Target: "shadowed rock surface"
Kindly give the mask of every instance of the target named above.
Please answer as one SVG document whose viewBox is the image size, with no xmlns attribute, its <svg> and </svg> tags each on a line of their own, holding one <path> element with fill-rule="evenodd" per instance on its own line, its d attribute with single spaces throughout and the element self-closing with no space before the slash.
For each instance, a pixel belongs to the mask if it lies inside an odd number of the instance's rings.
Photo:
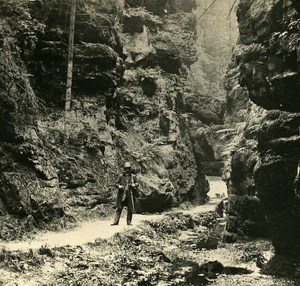
<svg viewBox="0 0 300 286">
<path fill-rule="evenodd" d="M 279 275 L 299 275 L 291 265 L 299 259 L 299 235 L 300 227 L 299 212 L 300 208 L 298 195 L 299 189 L 299 123 L 299 84 L 300 80 L 299 67 L 299 50 L 297 42 L 299 41 L 299 8 L 295 1 L 268 1 L 256 0 L 251 2 L 247 1 L 240 1 L 237 14 L 239 22 L 240 34 L 240 43 L 237 59 L 240 73 L 238 77 L 240 85 L 246 87 L 250 99 L 256 104 L 267 110 L 262 113 L 255 134 L 257 149 L 256 163 L 252 159 L 249 166 L 255 164 L 254 171 L 254 183 L 257 196 L 262 202 L 265 215 L 269 224 L 276 253 L 284 257 L 293 259 L 293 263 L 286 263 L 282 260 L 285 270 L 280 272 Z M 266 272 L 275 274 L 278 262 L 276 256 L 270 262 Z M 248 156 L 252 156 L 256 153 L 251 152 Z M 236 181 L 233 186 L 239 185 Z"/>
</svg>

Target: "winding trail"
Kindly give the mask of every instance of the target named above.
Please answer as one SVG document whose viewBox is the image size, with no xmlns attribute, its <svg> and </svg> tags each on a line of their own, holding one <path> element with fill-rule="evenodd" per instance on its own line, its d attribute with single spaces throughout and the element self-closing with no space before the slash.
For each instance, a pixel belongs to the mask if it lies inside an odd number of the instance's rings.
<svg viewBox="0 0 300 286">
<path fill-rule="evenodd" d="M 51 232 L 41 233 L 32 239 L 19 242 L 14 242 L 0 243 L 0 248 L 12 251 L 27 251 L 30 249 L 37 249 L 46 245 L 51 248 L 66 246 L 68 245 L 73 246 L 82 245 L 93 242 L 98 238 L 107 239 L 111 237 L 116 233 L 132 228 L 132 226 L 127 226 L 123 217 L 122 217 L 119 226 L 111 226 L 111 220 L 100 220 L 100 219 L 91 221 L 83 222 L 78 226 L 71 230 L 56 232 Z M 213 211 L 221 199 L 217 197 L 217 194 L 226 194 L 226 185 L 219 177 L 209 177 L 210 191 L 208 194 L 210 197 L 210 201 L 204 205 L 197 206 L 186 210 L 172 210 L 188 214 L 194 214 L 204 212 Z M 133 220 L 134 225 L 137 226 L 146 220 L 159 220 L 165 213 L 160 214 L 146 215 L 135 214 Z"/>
</svg>

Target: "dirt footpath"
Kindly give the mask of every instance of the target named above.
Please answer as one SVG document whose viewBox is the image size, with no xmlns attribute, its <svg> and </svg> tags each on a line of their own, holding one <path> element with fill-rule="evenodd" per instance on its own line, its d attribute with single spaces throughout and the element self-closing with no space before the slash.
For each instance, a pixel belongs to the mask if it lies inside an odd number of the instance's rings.
<svg viewBox="0 0 300 286">
<path fill-rule="evenodd" d="M 0 248 L 12 251 L 18 250 L 22 251 L 26 251 L 30 249 L 38 249 L 44 246 L 51 248 L 65 246 L 75 246 L 82 245 L 93 242 L 97 239 L 107 239 L 111 237 L 116 233 L 126 231 L 132 227 L 126 225 L 125 219 L 121 217 L 120 225 L 111 227 L 111 220 L 95 220 L 81 223 L 80 225 L 73 229 L 59 232 L 50 232 L 42 233 L 32 239 L 20 242 L 0 243 Z M 213 211 L 221 199 L 217 198 L 216 194 L 226 194 L 226 185 L 220 178 L 214 177 L 209 178 L 210 186 L 210 190 L 209 194 L 211 199 L 207 204 L 199 206 L 186 210 L 177 210 L 185 214 L 194 214 L 204 212 Z M 133 220 L 135 226 L 139 225 L 142 221 L 149 220 L 153 221 L 161 219 L 164 214 L 153 215 L 155 214 L 145 215 L 135 214 Z"/>
</svg>

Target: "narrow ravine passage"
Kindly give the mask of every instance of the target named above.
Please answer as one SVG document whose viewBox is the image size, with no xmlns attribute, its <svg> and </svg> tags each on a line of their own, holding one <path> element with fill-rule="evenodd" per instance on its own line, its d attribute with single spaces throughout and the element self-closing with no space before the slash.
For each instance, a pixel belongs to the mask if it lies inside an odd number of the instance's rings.
<svg viewBox="0 0 300 286">
<path fill-rule="evenodd" d="M 118 226 L 111 227 L 111 220 L 94 220 L 80 223 L 77 227 L 71 230 L 56 232 L 53 231 L 39 234 L 39 235 L 32 239 L 20 242 L 15 242 L 1 243 L 0 248 L 12 251 L 27 251 L 30 249 L 38 249 L 44 246 L 51 247 L 74 246 L 82 245 L 93 242 L 97 239 L 107 239 L 119 232 L 123 232 L 132 228 L 127 226 L 125 223 L 125 219 L 123 218 Z M 226 194 L 226 184 L 218 177 L 209 177 L 210 189 L 210 200 L 207 204 L 198 206 L 185 210 L 174 209 L 175 212 L 179 211 L 185 214 L 194 214 L 204 212 L 214 211 L 214 210 L 221 199 L 216 196 L 216 194 Z M 142 221 L 149 220 L 154 221 L 162 218 L 164 214 L 154 214 L 144 215 L 138 214 L 134 215 L 134 227 L 139 227 Z"/>
<path fill-rule="evenodd" d="M 0 286 L 100 286 L 209 286 L 294 286 L 300 285 L 300 108 L 299 92 L 300 88 L 300 0 L 84 0 L 47 1 L 35 0 L 0 0 Z M 111 226 L 117 179 L 128 161 L 141 189 L 137 210 L 144 215 L 134 214 L 133 226 L 127 226 L 124 212 L 119 226 Z"/>
</svg>

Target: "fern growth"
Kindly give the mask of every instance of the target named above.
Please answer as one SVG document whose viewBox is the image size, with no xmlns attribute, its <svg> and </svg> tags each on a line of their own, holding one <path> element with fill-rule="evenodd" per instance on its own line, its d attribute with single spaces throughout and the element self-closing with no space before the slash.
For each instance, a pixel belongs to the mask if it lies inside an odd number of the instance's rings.
<svg viewBox="0 0 300 286">
<path fill-rule="evenodd" d="M 0 100 L 4 106 L 8 104 L 11 108 L 10 109 L 14 114 L 14 119 L 18 122 L 22 122 L 31 118 L 31 115 L 35 114 L 40 104 L 35 95 L 30 83 L 30 74 L 28 74 L 23 60 L 24 56 L 21 46 L 20 38 L 18 38 L 20 32 L 24 27 L 27 32 L 30 31 L 26 27 L 24 21 L 29 21 L 29 18 L 27 18 L 26 9 L 23 10 L 24 14 L 21 13 L 21 10 L 17 1 L 8 1 L 6 6 L 8 15 L 11 18 L 4 18 L 0 24 L 0 36 L 1 40 L 0 51 Z M 35 36 L 31 33 L 24 33 L 23 41 L 26 39 L 26 44 L 30 49 L 34 49 L 35 41 Z M 13 2 L 16 3 L 16 8 L 17 14 L 13 14 L 19 19 L 24 19 L 15 23 L 11 24 L 12 6 Z M 1 8 L 4 3 L 0 2 Z M 35 22 L 31 22 L 32 27 Z"/>
</svg>

